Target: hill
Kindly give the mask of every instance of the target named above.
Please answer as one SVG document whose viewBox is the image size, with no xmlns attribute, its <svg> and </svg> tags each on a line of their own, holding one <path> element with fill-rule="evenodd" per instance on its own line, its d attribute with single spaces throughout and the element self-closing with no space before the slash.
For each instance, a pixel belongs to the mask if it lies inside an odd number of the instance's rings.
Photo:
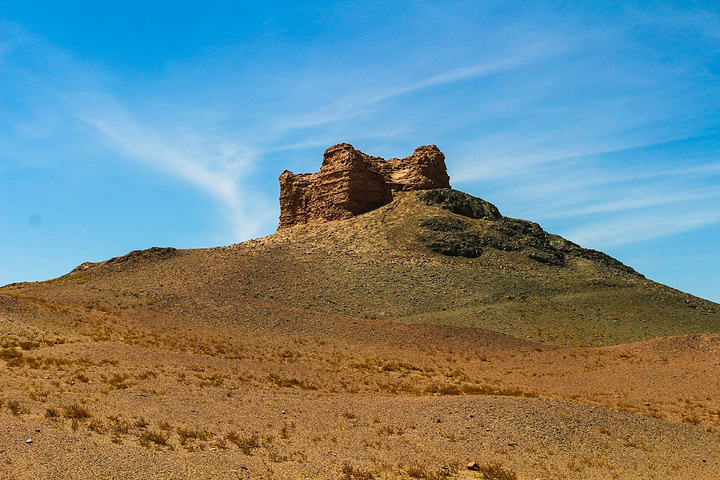
<svg viewBox="0 0 720 480">
<path fill-rule="evenodd" d="M 391 204 L 346 220 L 282 229 L 272 236 L 227 247 L 185 251 L 166 248 L 134 253 L 97 264 L 85 264 L 64 277 L 48 283 L 18 287 L 32 296 L 35 291 L 62 300 L 73 300 L 112 309 L 188 296 L 206 304 L 238 302 L 244 295 L 313 310 L 374 319 L 478 327 L 552 345 L 611 345 L 680 334 L 720 332 L 720 306 L 644 278 L 632 269 L 600 252 L 584 249 L 556 235 L 547 234 L 535 223 L 494 215 L 490 218 L 471 218 L 422 200 L 425 196 L 442 194 L 454 197 L 457 212 L 474 203 L 498 212 L 491 204 L 453 190 L 431 190 L 427 192 L 398 193 Z M 471 258 L 455 251 L 442 253 L 442 249 L 470 249 Z"/>
<path fill-rule="evenodd" d="M 322 222 L 297 222 L 292 218 L 274 235 L 231 246 L 196 250 L 153 248 L 96 263 L 85 263 L 60 279 L 0 287 L 0 430 L 0 472 L 4 478 L 578 478 L 716 478 L 720 467 L 720 401 L 715 394 L 720 377 L 720 306 L 653 282 L 614 259 L 548 233 L 532 222 L 505 217 L 487 202 L 447 188 L 420 191 L 393 190 L 390 203 L 342 220 L 325 221 L 323 212 L 313 211 Z M 405 186 L 408 158 L 391 162 L 387 179 Z M 343 155 L 357 155 L 343 146 Z M 474 461 L 479 471 L 465 468 Z"/>
</svg>

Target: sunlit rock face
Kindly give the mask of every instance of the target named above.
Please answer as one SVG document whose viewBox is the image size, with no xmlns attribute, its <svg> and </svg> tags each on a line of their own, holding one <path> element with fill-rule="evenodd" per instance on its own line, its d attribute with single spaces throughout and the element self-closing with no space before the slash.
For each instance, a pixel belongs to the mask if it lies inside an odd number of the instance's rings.
<svg viewBox="0 0 720 480">
<path fill-rule="evenodd" d="M 412 155 L 401 159 L 393 158 L 387 160 L 365 154 L 346 142 L 328 148 L 324 153 L 323 161 L 319 172 L 310 174 L 295 174 L 286 170 L 280 175 L 280 216 L 279 229 L 306 223 L 318 223 L 349 218 L 375 209 L 392 201 L 392 191 L 424 190 L 450 187 L 444 155 L 435 145 L 418 147 Z"/>
</svg>

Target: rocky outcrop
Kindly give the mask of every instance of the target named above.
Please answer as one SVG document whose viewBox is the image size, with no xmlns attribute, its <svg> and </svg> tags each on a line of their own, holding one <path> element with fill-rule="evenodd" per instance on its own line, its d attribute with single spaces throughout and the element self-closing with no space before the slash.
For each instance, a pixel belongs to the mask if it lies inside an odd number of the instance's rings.
<svg viewBox="0 0 720 480">
<path fill-rule="evenodd" d="M 484 200 L 459 191 L 447 188 L 443 188 L 430 191 L 419 193 L 417 197 L 429 206 L 442 208 L 463 216 L 475 219 L 499 220 L 502 216 L 497 208 L 492 204 Z"/>
<path fill-rule="evenodd" d="M 393 158 L 388 160 L 371 156 L 357 150 L 350 144 L 342 143 L 329 148 L 324 152 L 323 161 L 319 172 L 311 174 L 295 174 L 286 170 L 280 175 L 280 216 L 279 229 L 306 223 L 316 223 L 344 219 L 370 211 L 391 202 L 393 191 L 421 190 L 450 187 L 443 153 L 434 145 L 418 147 L 411 156 L 400 159 Z"/>
<path fill-rule="evenodd" d="M 436 189 L 418 193 L 416 197 L 429 206 L 437 207 L 467 218 L 484 221 L 473 223 L 453 217 L 441 216 L 434 216 L 420 222 L 423 231 L 417 235 L 417 240 L 430 250 L 448 256 L 456 256 L 474 258 L 481 256 L 485 250 L 492 249 L 509 252 L 520 252 L 536 262 L 558 266 L 565 266 L 568 257 L 580 257 L 633 276 L 642 277 L 637 271 L 604 253 L 594 250 L 584 248 L 557 235 L 547 233 L 537 223 L 503 216 L 494 205 L 484 200 L 459 191 L 448 189 Z"/>
</svg>

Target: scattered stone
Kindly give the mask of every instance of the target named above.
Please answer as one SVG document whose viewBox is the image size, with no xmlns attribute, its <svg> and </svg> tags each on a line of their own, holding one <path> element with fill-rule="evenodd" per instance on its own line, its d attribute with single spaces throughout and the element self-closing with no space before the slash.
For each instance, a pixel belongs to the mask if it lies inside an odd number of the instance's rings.
<svg viewBox="0 0 720 480">
<path fill-rule="evenodd" d="M 614 258 L 602 252 L 596 250 L 584 248 L 570 241 L 563 238 L 558 235 L 548 234 L 551 244 L 562 253 L 580 257 L 611 268 L 616 269 L 633 276 L 644 278 L 644 276 L 632 268 L 626 265 Z"/>
<path fill-rule="evenodd" d="M 421 227 L 428 229 L 430 232 L 418 235 L 417 238 L 422 244 L 434 252 L 449 256 L 458 256 L 470 258 L 474 258 L 479 257 L 482 253 L 483 240 L 477 232 L 468 232 L 472 227 L 471 223 L 456 218 L 443 216 L 434 216 L 421 222 Z"/>
<path fill-rule="evenodd" d="M 480 465 L 476 462 L 471 462 L 467 464 L 466 469 L 472 471 L 479 471 L 480 469 Z"/>
<path fill-rule="evenodd" d="M 143 250 L 134 250 L 125 255 L 118 257 L 114 257 L 106 261 L 107 264 L 129 262 L 136 263 L 134 262 L 145 261 L 155 259 L 168 258 L 177 254 L 177 249 L 172 247 L 153 247 Z"/>
<path fill-rule="evenodd" d="M 27 438 L 26 443 L 29 444 L 33 443 L 32 439 L 28 439 Z"/>
</svg>

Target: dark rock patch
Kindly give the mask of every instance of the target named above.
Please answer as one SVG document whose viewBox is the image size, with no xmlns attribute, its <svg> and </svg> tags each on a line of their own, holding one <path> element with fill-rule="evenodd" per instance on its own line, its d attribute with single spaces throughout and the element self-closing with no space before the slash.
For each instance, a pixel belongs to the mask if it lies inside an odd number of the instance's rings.
<svg viewBox="0 0 720 480">
<path fill-rule="evenodd" d="M 449 188 L 439 188 L 418 193 L 418 198 L 429 206 L 434 207 L 439 207 L 459 215 L 475 219 L 499 220 L 502 216 L 497 208 L 489 202 L 465 193 Z"/>
<path fill-rule="evenodd" d="M 470 223 L 453 217 L 435 216 L 421 222 L 421 227 L 437 232 L 459 232 L 467 230 L 473 226 Z"/>
<path fill-rule="evenodd" d="M 524 251 L 528 258 L 542 263 L 560 266 L 565 265 L 565 255 L 551 243 L 549 234 L 542 229 L 537 223 L 513 218 L 504 217 L 492 224 L 491 229 L 495 231 L 497 235 L 489 236 L 488 244 L 500 250 L 509 251 Z"/>
<path fill-rule="evenodd" d="M 418 239 L 424 246 L 437 253 L 448 256 L 456 256 L 470 258 L 478 258 L 482 253 L 483 240 L 478 233 L 461 231 L 447 232 L 433 231 L 433 232 L 418 235 Z"/>
</svg>

